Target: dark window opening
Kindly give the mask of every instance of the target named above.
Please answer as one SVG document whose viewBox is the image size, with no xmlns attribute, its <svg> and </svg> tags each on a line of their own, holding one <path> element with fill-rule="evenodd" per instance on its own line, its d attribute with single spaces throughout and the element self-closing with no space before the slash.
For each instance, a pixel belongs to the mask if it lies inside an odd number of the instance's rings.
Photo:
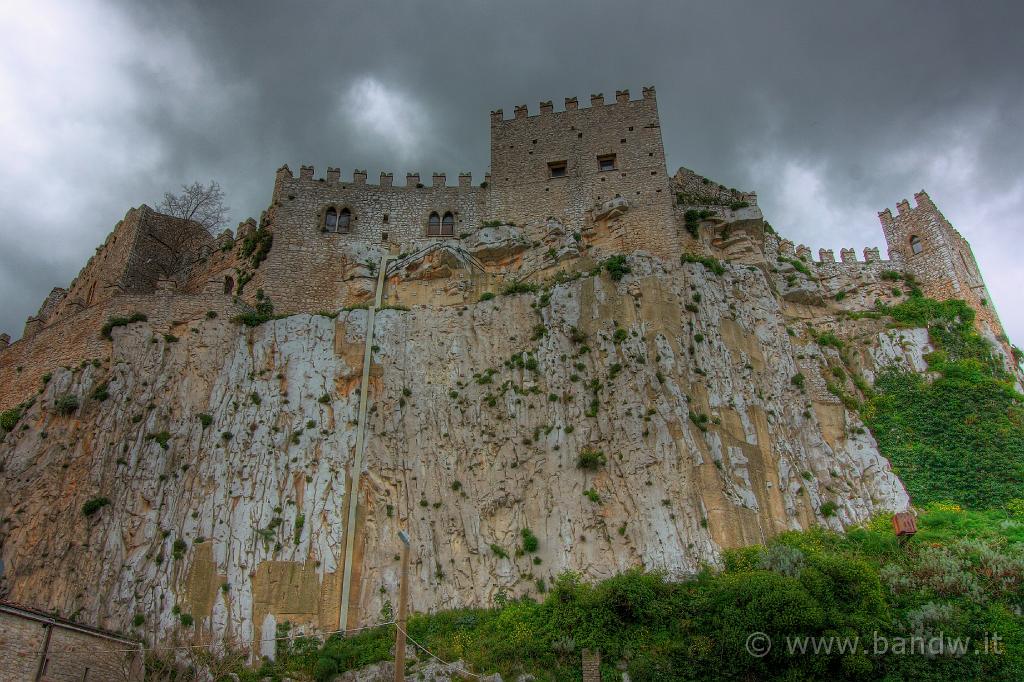
<svg viewBox="0 0 1024 682">
<path fill-rule="evenodd" d="M 910 239 L 909 241 L 911 248 L 913 254 L 920 254 L 923 250 L 923 244 L 921 240 L 918 236 L 914 235 Z"/>
<path fill-rule="evenodd" d="M 224 294 L 232 294 L 234 287 L 234 279 L 230 276 L 225 276 L 224 281 Z"/>
<path fill-rule="evenodd" d="M 635 129 L 634 128 L 633 126 L 629 126 L 628 129 L 629 132 L 631 132 Z"/>
<path fill-rule="evenodd" d="M 427 232 L 428 236 L 440 236 L 440 216 L 435 212 L 431 212 L 428 219 L 428 228 Z"/>
<path fill-rule="evenodd" d="M 326 231 L 333 232 L 337 230 L 337 219 L 338 221 L 337 211 L 333 208 L 329 208 L 326 213 L 325 220 L 325 227 Z"/>
<path fill-rule="evenodd" d="M 567 162 L 563 161 L 551 162 L 548 164 L 549 172 L 549 176 L 552 178 L 565 177 L 567 173 Z"/>
<path fill-rule="evenodd" d="M 446 212 L 443 217 L 441 225 L 441 236 L 454 236 L 454 219 L 452 213 Z"/>
<path fill-rule="evenodd" d="M 383 223 L 387 224 L 389 221 L 389 214 L 385 213 L 383 216 Z"/>
<path fill-rule="evenodd" d="M 388 241 L 389 237 L 388 233 L 387 232 L 383 232 L 381 237 L 384 242 Z"/>
<path fill-rule="evenodd" d="M 350 231 L 351 223 L 351 214 L 348 208 L 342 209 L 342 210 L 338 216 L 337 225 L 337 231 L 346 233 Z"/>
<path fill-rule="evenodd" d="M 613 154 L 604 155 L 597 158 L 599 171 L 611 171 L 616 169 L 616 156 Z"/>
</svg>

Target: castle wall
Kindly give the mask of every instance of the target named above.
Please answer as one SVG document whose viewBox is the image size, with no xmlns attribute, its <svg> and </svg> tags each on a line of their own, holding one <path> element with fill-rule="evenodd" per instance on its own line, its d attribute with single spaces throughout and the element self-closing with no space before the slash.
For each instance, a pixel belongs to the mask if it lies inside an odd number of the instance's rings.
<svg viewBox="0 0 1024 682">
<path fill-rule="evenodd" d="M 458 186 L 447 186 L 444 176 L 435 175 L 430 186 L 417 187 L 418 175 L 407 176 L 406 186 L 392 186 L 389 175 L 383 175 L 381 184 L 365 184 L 365 174 L 357 172 L 351 182 L 341 182 L 335 169 L 329 169 L 327 179 L 313 179 L 313 168 L 304 166 L 297 179 L 285 166 L 278 174 L 274 192 L 273 220 L 274 246 L 264 267 L 262 286 L 273 301 L 277 312 L 333 310 L 349 302 L 345 282 L 368 269 L 366 260 L 378 264 L 382 254 L 389 251 L 411 253 L 438 240 L 427 236 L 428 219 L 432 211 L 442 217 L 447 211 L 454 215 L 454 237 L 476 231 L 483 219 L 487 190 L 471 185 L 471 176 L 462 175 Z M 350 233 L 327 232 L 324 228 L 324 214 L 329 207 L 349 209 L 352 217 Z"/>
<path fill-rule="evenodd" d="M 205 318 L 209 310 L 220 316 L 231 317 L 239 311 L 231 296 L 215 293 L 187 296 L 166 292 L 150 294 L 126 294 L 113 297 L 89 307 L 68 313 L 56 324 L 40 329 L 36 335 L 14 342 L 0 353 L 0 397 L 0 411 L 13 407 L 32 397 L 42 386 L 42 376 L 61 366 L 73 367 L 87 361 L 108 359 L 110 352 L 110 341 L 101 337 L 101 328 L 111 316 L 127 316 L 134 312 L 143 312 L 154 329 L 179 335 L 188 333 L 187 322 Z"/>
<path fill-rule="evenodd" d="M 630 100 L 628 91 L 618 92 L 614 103 L 605 104 L 602 96 L 592 96 L 590 108 L 577 108 L 575 98 L 566 99 L 566 110 L 555 113 L 549 101 L 541 105 L 541 114 L 530 117 L 525 106 L 516 107 L 515 118 L 504 120 L 501 109 L 491 113 L 491 193 L 489 211 L 492 218 L 519 223 L 542 221 L 552 216 L 573 230 L 584 230 L 602 204 L 619 196 L 627 200 L 630 206 L 617 220 L 623 251 L 646 250 L 662 256 L 677 256 L 679 248 L 674 229 L 673 196 L 666 166 L 654 88 L 645 88 L 641 100 Z M 614 154 L 614 170 L 600 170 L 599 158 Z M 551 164 L 565 163 L 564 177 L 552 177 Z"/>
</svg>

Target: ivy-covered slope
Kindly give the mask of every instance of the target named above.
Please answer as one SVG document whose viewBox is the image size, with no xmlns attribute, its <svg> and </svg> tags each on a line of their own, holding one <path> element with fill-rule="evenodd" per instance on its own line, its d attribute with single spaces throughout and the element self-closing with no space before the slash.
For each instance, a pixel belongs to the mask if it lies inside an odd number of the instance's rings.
<svg viewBox="0 0 1024 682">
<path fill-rule="evenodd" d="M 902 479 L 914 503 L 921 504 L 937 501 L 951 501 L 978 509 L 1002 507 L 1024 497 L 1024 397 L 1016 390 L 986 341 L 973 328 L 974 311 L 961 301 L 938 302 L 915 295 L 888 311 L 899 324 L 927 327 L 935 351 L 926 358 L 934 379 L 901 370 L 881 374 L 863 408 L 864 419 L 873 432 L 882 451 Z"/>
</svg>

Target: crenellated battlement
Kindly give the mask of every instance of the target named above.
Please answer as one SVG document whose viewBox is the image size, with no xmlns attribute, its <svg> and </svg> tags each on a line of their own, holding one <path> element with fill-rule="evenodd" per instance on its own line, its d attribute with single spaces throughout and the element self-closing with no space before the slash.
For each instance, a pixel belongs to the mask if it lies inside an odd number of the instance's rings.
<svg viewBox="0 0 1024 682">
<path fill-rule="evenodd" d="M 287 181 L 300 181 L 312 183 L 322 183 L 330 186 L 382 188 L 427 189 L 442 188 L 459 189 L 479 189 L 473 187 L 472 173 L 464 171 L 457 174 L 457 184 L 448 184 L 446 172 L 433 172 L 431 178 L 430 188 L 424 186 L 419 172 L 407 172 L 405 185 L 394 185 L 394 173 L 386 171 L 381 171 L 378 183 L 369 183 L 366 169 L 354 169 L 349 179 L 342 180 L 340 168 L 328 167 L 324 177 L 315 177 L 315 168 L 310 165 L 302 165 L 297 179 L 286 163 L 278 169 L 275 183 L 280 184 Z"/>
<path fill-rule="evenodd" d="M 577 97 L 565 97 L 562 111 L 556 111 L 552 100 L 546 100 L 539 102 L 539 113 L 531 115 L 526 104 L 516 105 L 513 110 L 512 118 L 504 118 L 504 110 L 500 108 L 491 111 L 491 124 L 495 125 L 517 120 L 575 111 L 585 111 L 625 104 L 633 104 L 645 101 L 652 101 L 656 99 L 656 91 L 654 86 L 645 86 L 642 90 L 642 97 L 634 100 L 630 98 L 630 91 L 627 89 L 615 91 L 615 101 L 606 103 L 604 93 L 590 94 L 590 106 L 580 110 Z"/>
</svg>

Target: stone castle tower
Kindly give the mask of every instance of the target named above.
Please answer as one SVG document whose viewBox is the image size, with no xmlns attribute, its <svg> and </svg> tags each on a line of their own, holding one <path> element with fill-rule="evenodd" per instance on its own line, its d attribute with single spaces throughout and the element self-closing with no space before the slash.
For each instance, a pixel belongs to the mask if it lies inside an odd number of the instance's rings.
<svg viewBox="0 0 1024 682">
<path fill-rule="evenodd" d="M 969 243 L 951 224 L 935 205 L 924 189 L 914 195 L 916 206 L 912 208 L 906 199 L 897 203 L 897 213 L 894 217 L 888 208 L 879 214 L 891 261 L 902 264 L 902 270 L 917 279 L 925 295 L 939 300 L 964 299 L 976 312 L 980 326 L 1005 345 L 1006 337 Z"/>
</svg>

